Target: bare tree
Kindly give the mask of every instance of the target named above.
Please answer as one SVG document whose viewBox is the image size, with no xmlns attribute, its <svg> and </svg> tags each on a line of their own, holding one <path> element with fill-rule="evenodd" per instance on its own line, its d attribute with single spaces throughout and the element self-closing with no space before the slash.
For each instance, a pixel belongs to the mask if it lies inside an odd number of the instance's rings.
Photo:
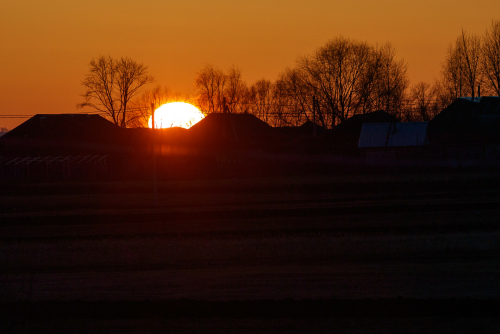
<svg viewBox="0 0 500 334">
<path fill-rule="evenodd" d="M 366 43 L 353 41 L 342 37 L 338 37 L 317 50 L 313 55 L 300 58 L 298 64 L 299 68 L 303 70 L 308 74 L 306 82 L 324 107 L 328 112 L 328 118 L 332 127 L 339 121 L 341 122 L 358 111 L 360 106 L 359 93 L 364 74 L 368 65 L 371 49 Z"/>
<path fill-rule="evenodd" d="M 482 54 L 481 71 L 488 92 L 497 96 L 500 96 L 500 21 L 493 21 L 491 27 L 486 33 L 483 39 Z"/>
<path fill-rule="evenodd" d="M 242 78 L 241 70 L 233 66 L 225 73 L 212 65 L 207 65 L 197 73 L 196 82 L 196 86 L 199 95 L 198 100 L 198 104 L 203 112 L 207 114 L 224 112 L 239 113 L 243 112 L 247 109 L 245 100 L 248 88 Z"/>
<path fill-rule="evenodd" d="M 420 82 L 412 86 L 410 93 L 410 106 L 408 110 L 404 120 L 409 121 L 430 121 L 437 113 L 439 111 L 440 105 L 436 100 L 436 93 L 435 88 L 426 82 Z"/>
<path fill-rule="evenodd" d="M 114 59 L 109 56 L 107 57 L 101 56 L 96 59 L 92 59 L 89 65 L 89 72 L 85 77 L 81 84 L 85 87 L 85 92 L 81 95 L 84 99 L 84 102 L 77 104 L 77 108 L 90 107 L 105 114 L 117 125 L 121 127 L 127 127 L 130 120 L 128 110 L 129 104 L 133 98 L 139 94 L 144 85 L 154 82 L 154 78 L 148 74 L 147 67 L 134 61 L 129 58 Z"/>
<path fill-rule="evenodd" d="M 229 112 L 236 113 L 245 111 L 244 102 L 245 97 L 247 93 L 247 87 L 245 83 L 242 79 L 242 74 L 240 69 L 233 66 L 227 71 L 226 77 L 226 85 L 223 94 Z"/>
<path fill-rule="evenodd" d="M 481 41 L 479 37 L 474 35 L 468 34 L 463 30 L 462 33 L 457 40 L 457 52 L 458 50 L 463 64 L 462 68 L 470 96 L 474 99 L 475 93 L 475 88 L 480 84 L 481 80 L 479 69 L 479 65 L 481 57 Z"/>
<path fill-rule="evenodd" d="M 449 95 L 452 100 L 462 96 L 466 90 L 465 85 L 466 80 L 463 76 L 462 65 L 463 67 L 459 53 L 451 44 L 448 48 L 447 54 L 442 70 L 442 79 L 440 83 L 443 91 L 443 95 Z"/>
<path fill-rule="evenodd" d="M 454 45 L 450 45 L 442 71 L 443 77 L 443 84 L 446 90 L 455 98 L 463 96 L 471 96 L 473 99 L 475 95 L 475 89 L 481 82 L 479 67 L 481 56 L 481 42 L 479 37 L 467 33 L 463 30 L 461 34 L 456 40 Z"/>
<path fill-rule="evenodd" d="M 283 85 L 283 82 L 279 80 L 272 84 L 272 103 L 271 108 L 269 112 L 273 116 L 270 119 L 269 124 L 273 126 L 280 127 L 290 125 L 289 114 L 290 105 L 289 107 L 290 99 Z"/>
<path fill-rule="evenodd" d="M 402 110 L 402 105 L 404 100 L 405 92 L 409 85 L 409 81 L 407 77 L 407 64 L 402 60 L 396 60 L 396 52 L 392 45 L 389 43 L 374 51 L 375 62 L 372 62 L 370 71 L 376 74 L 374 80 L 373 91 L 375 94 L 375 104 L 371 107 L 377 109 L 382 109 L 391 114 L 395 115 Z"/>
<path fill-rule="evenodd" d="M 198 103 L 201 108 L 201 111 L 207 114 L 221 112 L 223 111 L 223 101 L 227 78 L 225 74 L 219 69 L 215 68 L 213 65 L 207 64 L 204 68 L 197 73 L 196 84 L 199 94 Z"/>
<path fill-rule="evenodd" d="M 435 80 L 432 87 L 432 91 L 434 95 L 435 101 L 438 107 L 442 109 L 449 105 L 459 96 L 455 94 L 455 90 L 453 88 L 444 78 L 440 78 Z"/>
<path fill-rule="evenodd" d="M 403 60 L 397 60 L 394 49 L 389 43 L 380 48 L 371 46 L 366 43 L 338 37 L 317 50 L 314 54 L 299 58 L 297 68 L 285 71 L 281 78 L 293 99 L 302 107 L 307 116 L 312 114 L 311 105 L 313 96 L 319 101 L 319 108 L 316 112 L 319 120 L 326 126 L 332 127 L 339 123 L 356 114 L 382 109 L 395 114 L 401 109 L 408 84 L 407 73 L 407 67 Z"/>
<path fill-rule="evenodd" d="M 276 97 L 282 107 L 280 108 L 281 118 L 280 122 L 282 125 L 293 126 L 298 126 L 310 119 L 313 114 L 313 109 L 312 100 L 315 95 L 314 89 L 307 81 L 308 74 L 303 69 L 297 68 L 287 68 L 284 72 L 280 74 L 276 84 Z M 324 117 L 320 117 L 323 126 L 326 126 L 326 121 Z"/>
<path fill-rule="evenodd" d="M 274 123 L 273 115 L 274 107 L 274 96 L 275 98 L 274 89 L 274 85 L 270 80 L 261 79 L 253 84 L 248 90 L 247 99 L 249 106 L 248 112 L 254 115 L 264 121 L 270 123 Z"/>
</svg>

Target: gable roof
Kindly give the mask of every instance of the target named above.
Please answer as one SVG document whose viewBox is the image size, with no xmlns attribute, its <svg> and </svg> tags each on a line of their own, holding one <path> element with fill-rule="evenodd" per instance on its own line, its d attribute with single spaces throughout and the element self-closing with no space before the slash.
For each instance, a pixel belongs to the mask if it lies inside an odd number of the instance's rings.
<svg viewBox="0 0 500 334">
<path fill-rule="evenodd" d="M 117 126 L 99 115 L 81 114 L 37 114 L 20 125 L 7 133 L 4 137 L 5 138 L 54 139 L 86 141 L 103 141 L 102 135 L 110 132 L 114 133 L 122 130 Z"/>
<path fill-rule="evenodd" d="M 407 123 L 364 123 L 362 127 L 358 145 L 359 148 L 390 147 L 402 147 L 423 146 L 426 142 L 426 134 L 428 122 L 409 122 Z"/>
<path fill-rule="evenodd" d="M 7 133 L 0 138 L 0 143 L 4 150 L 19 150 L 26 151 L 42 149 L 44 150 L 73 149 L 77 148 L 79 149 L 102 146 L 120 144 L 123 140 L 123 130 L 109 121 L 98 115 L 80 114 L 37 114 L 20 125 Z"/>
<path fill-rule="evenodd" d="M 267 139 L 274 136 L 273 128 L 268 124 L 255 116 L 250 114 L 214 113 L 208 115 L 189 129 L 188 133 L 192 140 L 196 142 L 208 145 L 223 146 L 252 146 L 264 144 Z"/>
<path fill-rule="evenodd" d="M 457 99 L 444 109 L 429 122 L 429 139 L 431 143 L 460 143 L 491 142 L 500 142 L 500 98 L 491 96 L 490 97 L 462 98 Z"/>
</svg>

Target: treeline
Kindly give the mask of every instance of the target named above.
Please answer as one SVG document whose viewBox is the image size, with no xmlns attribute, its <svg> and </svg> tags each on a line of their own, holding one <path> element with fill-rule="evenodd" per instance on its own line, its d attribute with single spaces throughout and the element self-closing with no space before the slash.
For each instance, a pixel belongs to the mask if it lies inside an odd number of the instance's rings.
<svg viewBox="0 0 500 334">
<path fill-rule="evenodd" d="M 332 127 L 353 115 L 383 109 L 396 113 L 401 107 L 408 84 L 406 63 L 396 59 L 394 49 L 389 44 L 379 48 L 360 42 L 340 37 L 329 42 L 312 54 L 298 59 L 295 67 L 285 69 L 274 83 L 263 78 L 247 88 L 241 77 L 240 71 L 234 67 L 225 73 L 208 65 L 200 71 L 196 80 L 196 86 L 199 92 L 198 105 L 207 112 L 246 112 L 254 115 L 274 126 L 300 125 L 315 116 L 317 122 L 326 127 Z"/>
<path fill-rule="evenodd" d="M 394 115 L 402 121 L 427 121 L 458 97 L 464 96 L 493 95 L 500 96 L 500 21 L 494 21 L 483 35 L 479 36 L 463 31 L 449 47 L 440 74 L 433 83 L 421 82 L 411 85 L 407 73 L 408 65 L 396 56 L 396 52 L 391 44 L 379 46 L 342 37 L 331 40 L 311 54 L 298 58 L 294 66 L 283 70 L 275 81 L 263 79 L 249 85 L 242 79 L 242 70 L 234 66 L 225 71 L 208 64 L 198 72 L 195 79 L 197 93 L 195 97 L 184 96 L 158 86 L 143 93 L 132 105 L 128 126 L 144 126 L 149 118 L 151 102 L 157 107 L 165 103 L 175 101 L 185 101 L 195 105 L 206 114 L 223 112 L 252 114 L 274 126 L 296 126 L 314 118 L 316 122 L 329 129 L 354 115 L 383 110 Z"/>
</svg>

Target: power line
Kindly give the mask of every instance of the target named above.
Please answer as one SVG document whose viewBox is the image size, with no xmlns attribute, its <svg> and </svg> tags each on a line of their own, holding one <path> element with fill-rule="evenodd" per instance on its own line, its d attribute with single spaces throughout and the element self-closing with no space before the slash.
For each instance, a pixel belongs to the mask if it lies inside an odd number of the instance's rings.
<svg viewBox="0 0 500 334">
<path fill-rule="evenodd" d="M 43 114 L 20 115 L 0 115 L 0 118 L 29 118 L 33 117 L 37 115 L 62 115 L 60 114 L 68 115 L 72 115 L 76 114 L 81 115 L 106 115 L 106 113 L 104 112 L 78 112 L 74 113 L 71 113 Z"/>
</svg>

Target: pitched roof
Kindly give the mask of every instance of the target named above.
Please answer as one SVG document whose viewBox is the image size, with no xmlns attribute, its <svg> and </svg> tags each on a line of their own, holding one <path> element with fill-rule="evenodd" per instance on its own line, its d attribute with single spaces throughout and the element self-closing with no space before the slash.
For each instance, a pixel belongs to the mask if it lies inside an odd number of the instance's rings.
<svg viewBox="0 0 500 334">
<path fill-rule="evenodd" d="M 478 97 L 473 100 L 470 98 L 459 98 L 444 109 L 429 122 L 429 141 L 432 143 L 460 143 L 491 142 L 500 142 L 500 97 Z"/>
<path fill-rule="evenodd" d="M 428 122 L 410 122 L 408 123 L 364 123 L 362 127 L 358 145 L 359 148 L 380 147 L 400 147 L 423 146 L 426 141 L 426 133 Z"/>
<path fill-rule="evenodd" d="M 214 113 L 208 115 L 203 119 L 188 130 L 189 135 L 195 142 L 218 146 L 252 146 L 264 144 L 267 139 L 274 136 L 274 132 L 271 126 L 265 122 L 250 114 Z"/>
<path fill-rule="evenodd" d="M 4 150 L 51 150 L 77 148 L 102 147 L 106 145 L 115 145 L 123 142 L 123 130 L 109 121 L 98 115 L 80 114 L 37 114 L 9 132 L 0 138 L 0 143 Z"/>
<path fill-rule="evenodd" d="M 118 132 L 122 129 L 109 121 L 98 115 L 80 114 L 37 114 L 20 125 L 7 133 L 4 138 L 52 139 L 87 141 L 103 141 L 103 135 Z"/>
</svg>

